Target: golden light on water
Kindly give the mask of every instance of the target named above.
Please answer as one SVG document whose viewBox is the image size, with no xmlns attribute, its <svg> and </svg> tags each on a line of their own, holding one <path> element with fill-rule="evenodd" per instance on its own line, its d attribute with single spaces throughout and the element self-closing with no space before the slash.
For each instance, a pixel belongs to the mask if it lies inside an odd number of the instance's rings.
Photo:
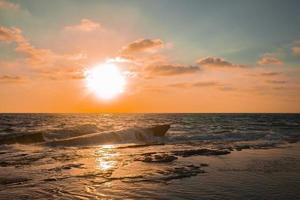
<svg viewBox="0 0 300 200">
<path fill-rule="evenodd" d="M 115 148 L 115 145 L 111 144 L 106 144 L 108 145 L 102 145 L 100 146 L 104 149 L 111 149 Z"/>
<path fill-rule="evenodd" d="M 98 167 L 100 167 L 98 168 L 104 171 L 106 171 L 111 169 L 115 166 L 116 162 L 112 161 L 110 161 L 100 160 L 99 163 Z"/>
<path fill-rule="evenodd" d="M 95 67 L 91 69 L 86 71 L 85 76 L 86 74 L 86 84 L 88 89 L 92 92 L 98 97 L 105 100 L 109 100 L 114 98 L 124 92 L 125 84 L 126 86 L 126 81 L 125 77 L 120 70 L 117 65 L 116 65 L 112 63 L 104 63 L 102 64 L 96 65 Z"/>
<path fill-rule="evenodd" d="M 117 153 L 113 150 L 114 146 L 115 145 L 102 145 L 98 151 L 95 153 L 99 156 L 96 160 L 98 169 L 102 170 L 103 171 L 107 171 L 112 169 L 117 166 L 118 162 L 116 159 Z"/>
</svg>

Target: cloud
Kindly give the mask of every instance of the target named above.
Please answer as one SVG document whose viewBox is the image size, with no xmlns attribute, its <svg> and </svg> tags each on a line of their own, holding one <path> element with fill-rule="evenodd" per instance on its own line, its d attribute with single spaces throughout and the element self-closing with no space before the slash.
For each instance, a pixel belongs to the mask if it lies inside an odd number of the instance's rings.
<svg viewBox="0 0 300 200">
<path fill-rule="evenodd" d="M 156 76 L 171 76 L 188 74 L 192 74 L 200 71 L 200 67 L 196 65 L 190 65 L 172 64 L 168 58 L 164 55 L 156 52 L 159 48 L 164 48 L 166 45 L 162 40 L 158 39 L 139 39 L 122 48 L 120 57 L 117 57 L 124 63 L 128 63 L 130 70 L 141 75 L 141 77 L 148 78 L 152 78 Z"/>
<path fill-rule="evenodd" d="M 265 72 L 260 74 L 263 76 L 277 76 L 283 74 L 280 72 Z"/>
<path fill-rule="evenodd" d="M 300 46 L 298 47 L 296 46 L 292 48 L 293 53 L 296 55 L 300 55 Z"/>
<path fill-rule="evenodd" d="M 267 83 L 276 84 L 286 84 L 287 82 L 288 81 L 280 80 L 267 80 Z"/>
<path fill-rule="evenodd" d="M 188 66 L 178 65 L 167 64 L 163 65 L 155 65 L 147 67 L 147 71 L 151 74 L 149 75 L 169 76 L 175 75 L 192 74 L 197 72 L 201 70 L 200 69 L 198 66 Z"/>
<path fill-rule="evenodd" d="M 216 82 L 210 82 L 212 81 L 208 82 L 197 82 L 192 85 L 195 87 L 207 87 L 220 85 Z"/>
<path fill-rule="evenodd" d="M 17 28 L 14 27 L 10 28 L 5 27 L 1 26 L 0 27 L 0 41 L 9 42 L 15 42 L 19 41 L 20 42 L 24 40 L 24 38 L 21 34 L 21 30 Z"/>
<path fill-rule="evenodd" d="M 294 46 L 292 48 L 292 52 L 296 55 L 300 55 L 300 40 L 299 40 L 295 42 L 294 41 Z"/>
<path fill-rule="evenodd" d="M 123 64 L 121 63 L 135 64 L 139 64 L 137 63 L 133 60 L 128 59 L 121 57 L 112 57 L 114 58 L 110 58 L 105 61 L 108 63 L 118 63 Z"/>
<path fill-rule="evenodd" d="M 158 39 L 139 39 L 122 48 L 121 54 L 125 55 L 137 53 L 144 52 L 152 52 L 156 51 L 156 50 L 164 47 L 164 43 L 162 40 Z"/>
<path fill-rule="evenodd" d="M 231 91 L 235 91 L 238 89 L 231 86 L 223 86 L 219 88 L 219 90 L 227 92 Z"/>
<path fill-rule="evenodd" d="M 197 65 L 198 64 L 202 66 L 209 67 L 245 67 L 244 65 L 236 64 L 230 63 L 232 62 L 227 61 L 222 58 L 214 57 L 204 57 L 206 58 L 202 58 L 197 61 Z"/>
<path fill-rule="evenodd" d="M 3 80 L 21 80 L 21 77 L 20 76 L 16 76 L 2 75 L 1 77 L 0 75 L 0 79 Z"/>
<path fill-rule="evenodd" d="M 2 77 L 0 74 L 0 82 L 3 83 L 21 83 L 25 81 L 25 78 L 20 76 L 3 75 L 2 74 Z"/>
<path fill-rule="evenodd" d="M 191 88 L 206 87 L 210 87 L 217 86 L 221 85 L 217 82 L 213 81 L 201 81 L 192 83 L 184 82 L 171 84 L 167 85 L 170 87 L 181 88 Z"/>
<path fill-rule="evenodd" d="M 181 88 L 189 88 L 191 86 L 190 83 L 175 83 L 167 85 L 170 87 Z"/>
<path fill-rule="evenodd" d="M 100 28 L 101 27 L 100 24 L 89 19 L 81 19 L 80 23 L 76 25 L 67 26 L 63 29 L 67 30 L 72 31 L 77 31 L 90 32 Z"/>
<path fill-rule="evenodd" d="M 261 55 L 260 59 L 256 62 L 260 65 L 282 65 L 283 63 L 280 59 L 275 56 L 275 55 L 267 53 L 268 54 L 264 54 L 262 57 Z"/>
<path fill-rule="evenodd" d="M 34 64 L 41 64 L 42 61 L 43 63 L 44 58 L 48 57 L 51 55 L 51 51 L 46 49 L 40 49 L 36 48 L 30 44 L 28 40 L 22 35 L 22 31 L 19 29 L 14 27 L 10 28 L 4 27 L 0 27 L 0 41 L 9 42 L 14 42 L 17 44 L 16 51 L 25 54 L 28 58 L 29 61 Z"/>
<path fill-rule="evenodd" d="M 0 9 L 6 9 L 13 10 L 17 10 L 19 9 L 19 5 L 14 3 L 12 3 L 6 0 L 0 0 Z"/>
<path fill-rule="evenodd" d="M 85 55 L 80 53 L 74 54 L 58 54 L 49 49 L 37 48 L 32 45 L 23 35 L 21 30 L 17 28 L 11 27 L 13 28 L 3 27 L 0 26 L 0 41 L 5 42 L 12 42 L 16 43 L 15 51 L 24 55 L 25 55 L 25 61 L 28 65 L 30 69 L 40 73 L 47 74 L 58 74 L 78 72 L 82 66 L 82 62 L 86 59 Z"/>
<path fill-rule="evenodd" d="M 76 61 L 80 60 L 85 59 L 85 55 L 81 54 L 60 55 L 55 53 L 49 49 L 37 48 L 32 45 L 22 34 L 22 31 L 19 29 L 14 27 L 10 28 L 0 26 L 0 41 L 7 42 L 14 42 L 18 45 L 15 49 L 15 51 L 23 54 L 28 57 L 27 58 L 30 64 L 34 65 L 49 64 L 58 64 L 59 62 L 60 61 L 65 60 Z"/>
<path fill-rule="evenodd" d="M 85 79 L 84 73 L 82 72 L 75 72 L 77 71 L 71 72 L 65 72 L 57 71 L 53 71 L 46 73 L 48 72 L 41 73 L 39 74 L 39 78 L 50 80 L 56 81 L 57 80 L 80 80 Z"/>
</svg>

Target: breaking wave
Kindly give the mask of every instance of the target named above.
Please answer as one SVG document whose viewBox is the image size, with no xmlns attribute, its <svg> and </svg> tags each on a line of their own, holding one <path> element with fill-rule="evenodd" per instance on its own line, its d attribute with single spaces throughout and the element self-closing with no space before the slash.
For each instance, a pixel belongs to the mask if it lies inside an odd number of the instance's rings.
<svg viewBox="0 0 300 200">
<path fill-rule="evenodd" d="M 24 144 L 39 143 L 52 140 L 63 139 L 71 137 L 74 137 L 97 132 L 99 129 L 96 125 L 90 124 L 85 124 L 81 125 L 58 129 L 52 129 L 41 131 L 37 131 L 31 132 L 27 131 L 23 132 L 19 131 L 0 135 L 0 144 L 8 144 L 19 143 Z"/>
<path fill-rule="evenodd" d="M 20 114 L 12 115 L 6 114 L 0 116 L 0 144 L 12 144 L 16 143 L 27 144 L 40 144 L 64 146 L 80 145 L 117 144 L 125 144 L 132 143 L 136 145 L 171 144 L 224 144 L 245 142 L 243 143 L 255 142 L 260 145 L 262 142 L 268 144 L 294 143 L 300 140 L 300 131 L 299 115 L 277 114 L 272 115 L 264 114 L 200 114 L 133 114 L 128 115 L 117 114 L 113 115 L 107 114 L 90 114 L 86 115 L 76 114 L 56 114 L 52 115 L 36 114 Z M 172 128 L 168 125 L 162 126 L 157 126 L 157 124 L 172 124 Z"/>
<path fill-rule="evenodd" d="M 95 125 L 88 124 L 62 129 L 53 130 L 44 132 L 25 133 L 17 134 L 8 134 L 0 136 L 0 144 L 8 144 L 19 143 L 23 144 L 42 143 L 53 146 L 66 146 L 89 145 L 105 144 L 124 143 L 149 143 L 160 142 L 167 131 L 170 127 L 170 125 L 163 125 L 155 126 L 148 128 L 136 128 L 124 129 L 126 130 L 100 132 L 98 131 L 102 131 Z"/>
<path fill-rule="evenodd" d="M 49 142 L 46 144 L 53 146 L 67 146 L 90 145 L 105 144 L 138 143 L 153 143 L 162 142 L 164 138 L 165 133 L 167 132 L 171 125 L 160 125 L 149 128 L 134 128 L 123 130 L 110 132 L 96 133 L 75 137 L 54 141 Z"/>
</svg>

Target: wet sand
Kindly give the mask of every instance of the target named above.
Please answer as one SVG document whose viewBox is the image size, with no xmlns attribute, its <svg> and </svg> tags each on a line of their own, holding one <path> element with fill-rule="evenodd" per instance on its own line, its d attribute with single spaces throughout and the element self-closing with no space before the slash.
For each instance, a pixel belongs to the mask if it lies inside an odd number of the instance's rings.
<svg viewBox="0 0 300 200">
<path fill-rule="evenodd" d="M 0 190 L 0 199 L 26 199 L 39 198 L 50 199 L 54 198 L 65 199 L 106 199 L 143 198 L 166 199 L 298 199 L 300 188 L 300 161 L 299 157 L 300 145 L 298 143 L 285 145 L 279 148 L 263 149 L 245 149 L 241 151 L 232 150 L 229 154 L 219 155 L 191 155 L 187 156 L 177 155 L 173 157 L 171 153 L 174 146 L 162 145 L 133 148 L 124 147 L 120 148 L 113 145 L 109 145 L 77 149 L 73 148 L 45 149 L 47 147 L 16 145 L 10 150 L 1 148 Z M 4 157 L 10 156 L 8 160 Z M 183 148 L 177 145 L 178 149 Z"/>
</svg>

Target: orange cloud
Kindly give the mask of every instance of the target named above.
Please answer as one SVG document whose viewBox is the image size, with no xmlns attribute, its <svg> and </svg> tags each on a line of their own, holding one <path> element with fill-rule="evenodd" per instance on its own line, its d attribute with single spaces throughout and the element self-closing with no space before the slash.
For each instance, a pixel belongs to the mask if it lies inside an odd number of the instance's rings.
<svg viewBox="0 0 300 200">
<path fill-rule="evenodd" d="M 280 72 L 264 72 L 260 74 L 263 76 L 277 76 L 283 74 Z"/>
<path fill-rule="evenodd" d="M 0 82 L 3 83 L 20 83 L 25 81 L 25 78 L 20 76 L 19 76 L 3 75 L 1 76 L 0 77 Z"/>
<path fill-rule="evenodd" d="M 171 87 L 180 88 L 185 88 L 200 87 L 208 87 L 217 86 L 221 85 L 217 82 L 211 81 L 198 81 L 200 82 L 188 83 L 187 82 L 181 83 L 170 84 L 167 86 Z"/>
<path fill-rule="evenodd" d="M 27 56 L 29 61 L 33 64 L 40 64 L 45 61 L 45 57 L 50 57 L 52 53 L 50 50 L 44 49 L 40 49 L 36 48 L 30 44 L 28 40 L 22 35 L 22 31 L 20 29 L 12 27 L 13 28 L 1 27 L 0 28 L 0 41 L 9 42 L 14 42 L 17 44 L 16 51 L 24 54 Z"/>
<path fill-rule="evenodd" d="M 65 30 L 77 31 L 90 32 L 100 28 L 101 27 L 100 24 L 89 19 L 81 19 L 80 23 L 76 25 L 67 26 L 66 25 Z"/>
<path fill-rule="evenodd" d="M 0 41 L 7 42 L 15 42 L 17 45 L 15 49 L 16 52 L 21 53 L 27 57 L 25 59 L 30 68 L 41 73 L 46 74 L 58 74 L 65 75 L 63 74 L 78 72 L 82 67 L 82 63 L 86 57 L 82 54 L 57 54 L 49 49 L 36 48 L 22 35 L 22 31 L 18 28 L 14 28 L 0 27 Z"/>
<path fill-rule="evenodd" d="M 156 51 L 156 50 L 161 48 L 164 47 L 164 43 L 162 40 L 158 39 L 141 39 L 137 40 L 122 48 L 121 54 L 125 54 L 125 55 L 143 52 L 151 52 Z"/>
<path fill-rule="evenodd" d="M 211 81 L 206 81 L 208 82 L 201 81 L 203 82 L 197 82 L 192 85 L 195 87 L 203 87 L 218 86 L 219 84 L 219 83 Z"/>
<path fill-rule="evenodd" d="M 294 41 L 294 46 L 292 48 L 292 52 L 296 55 L 300 55 L 300 40 L 299 40 L 295 42 Z"/>
<path fill-rule="evenodd" d="M 200 71 L 200 68 L 197 66 L 190 66 L 176 65 L 169 64 L 165 65 L 155 65 L 147 67 L 147 69 L 146 69 L 150 74 L 151 75 L 167 76 L 178 75 L 187 74 L 191 74 Z"/>
<path fill-rule="evenodd" d="M 14 76 L 2 75 L 1 77 L 0 75 L 0 79 L 3 80 L 19 80 L 22 78 L 18 76 Z"/>
<path fill-rule="evenodd" d="M 300 55 L 300 47 L 293 47 L 292 49 L 294 54 L 299 55 Z"/>
<path fill-rule="evenodd" d="M 13 27 L 12 28 L 8 28 L 6 27 L 0 26 L 0 41 L 9 42 L 20 41 L 24 40 L 24 38 L 21 34 L 21 30 L 17 28 Z"/>
<path fill-rule="evenodd" d="M 121 56 L 120 58 L 126 61 L 129 65 L 128 70 L 133 72 L 139 75 L 139 77 L 146 78 L 146 79 L 153 78 L 157 76 L 172 76 L 193 74 L 200 71 L 200 67 L 196 65 L 190 65 L 172 64 L 168 58 L 163 54 L 157 52 L 159 49 L 167 47 L 167 44 L 160 39 L 139 39 L 123 47 L 120 52 Z"/>
<path fill-rule="evenodd" d="M 198 64 L 202 66 L 209 67 L 245 67 L 244 65 L 236 64 L 230 63 L 232 62 L 227 61 L 222 58 L 214 57 L 207 57 L 205 58 L 200 59 L 197 61 L 197 65 Z"/>
<path fill-rule="evenodd" d="M 283 63 L 280 59 L 275 56 L 275 55 L 267 53 L 268 54 L 264 54 L 262 57 L 261 55 L 260 59 L 256 62 L 260 65 L 282 65 Z"/>
<path fill-rule="evenodd" d="M 287 82 L 288 81 L 280 80 L 267 80 L 267 83 L 276 84 L 286 84 Z"/>
<path fill-rule="evenodd" d="M 19 9 L 19 5 L 14 3 L 12 3 L 6 0 L 0 0 L 0 9 L 4 9 L 17 10 Z"/>
</svg>

